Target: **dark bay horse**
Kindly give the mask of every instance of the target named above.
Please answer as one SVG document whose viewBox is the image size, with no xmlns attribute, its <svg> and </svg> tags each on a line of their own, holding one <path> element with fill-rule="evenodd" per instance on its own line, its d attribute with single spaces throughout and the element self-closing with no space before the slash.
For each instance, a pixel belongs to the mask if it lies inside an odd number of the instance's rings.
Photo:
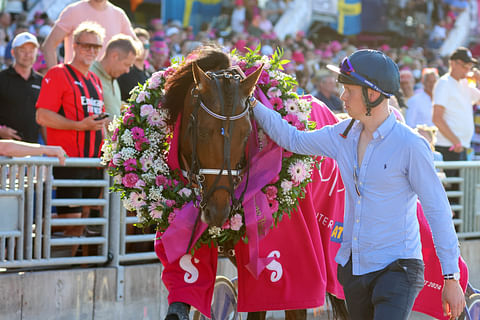
<svg viewBox="0 0 480 320">
<path fill-rule="evenodd" d="M 198 205 L 202 220 L 209 225 L 220 227 L 235 211 L 235 207 L 241 204 L 241 199 L 235 199 L 234 190 L 248 167 L 248 159 L 245 152 L 248 138 L 252 130 L 250 114 L 251 96 L 262 70 L 261 67 L 246 78 L 240 70 L 231 67 L 229 55 L 217 48 L 205 46 L 198 49 L 191 54 L 185 63 L 181 66 L 166 81 L 163 105 L 170 113 L 170 124 L 176 126 L 180 120 L 180 129 L 178 137 L 178 160 L 183 173 L 190 184 L 198 190 Z M 190 306 L 180 301 L 171 301 L 166 320 L 187 320 Z M 286 319 L 306 319 L 306 310 L 286 310 Z M 266 312 L 255 312 L 248 315 L 249 320 L 265 319 Z M 236 265 L 234 255 L 227 257 Z M 223 252 L 232 252 L 225 248 Z"/>
</svg>

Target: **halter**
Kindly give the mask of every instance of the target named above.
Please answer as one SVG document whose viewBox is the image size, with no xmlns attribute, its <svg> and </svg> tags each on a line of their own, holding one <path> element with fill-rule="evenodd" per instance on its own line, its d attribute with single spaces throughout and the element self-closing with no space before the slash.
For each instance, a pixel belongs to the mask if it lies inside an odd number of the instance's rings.
<svg viewBox="0 0 480 320">
<path fill-rule="evenodd" d="M 233 69 L 214 72 L 210 71 L 206 72 L 209 77 L 214 80 L 218 97 L 220 101 L 220 113 L 216 113 L 204 103 L 198 89 L 198 83 L 196 83 L 191 92 L 193 98 L 195 107 L 190 116 L 188 128 L 191 134 L 192 148 L 192 157 L 190 166 L 188 170 L 182 170 L 183 176 L 187 178 L 190 184 L 196 184 L 197 197 L 199 197 L 198 206 L 203 210 L 210 196 L 218 189 L 224 189 L 230 194 L 232 201 L 232 209 L 237 210 L 241 204 L 241 200 L 234 197 L 234 191 L 236 186 L 240 181 L 243 171 L 242 169 L 231 169 L 230 164 L 231 138 L 234 127 L 234 121 L 248 116 L 251 109 L 252 100 L 248 98 L 243 109 L 239 114 L 234 115 L 237 106 L 239 83 L 242 77 Z M 223 136 L 224 146 L 223 162 L 221 168 L 200 168 L 198 157 L 196 156 L 197 146 L 197 142 L 198 114 L 199 110 L 203 110 L 210 116 L 223 122 L 221 134 Z M 226 114 L 224 96 L 220 84 L 219 79 L 228 79 L 234 81 L 233 107 L 232 114 Z M 205 190 L 203 184 L 206 175 L 216 175 L 216 179 L 210 189 Z M 218 185 L 221 176 L 229 176 L 229 186 L 224 186 Z M 228 132 L 224 131 L 228 124 Z"/>
</svg>

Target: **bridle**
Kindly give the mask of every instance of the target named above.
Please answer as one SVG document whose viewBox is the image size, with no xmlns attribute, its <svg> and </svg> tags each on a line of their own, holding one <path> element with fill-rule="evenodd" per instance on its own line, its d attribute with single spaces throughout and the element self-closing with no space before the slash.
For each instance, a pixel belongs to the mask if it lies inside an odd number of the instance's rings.
<svg viewBox="0 0 480 320">
<path fill-rule="evenodd" d="M 186 177 L 191 187 L 194 187 L 197 197 L 196 206 L 200 209 L 200 213 L 204 210 L 208 200 L 214 192 L 220 189 L 226 190 L 230 194 L 232 206 L 232 210 L 237 211 L 239 210 L 246 188 L 238 200 L 235 196 L 235 188 L 241 180 L 244 168 L 240 168 L 232 169 L 230 163 L 231 139 L 234 128 L 235 121 L 246 117 L 250 114 L 252 101 L 251 97 L 247 98 L 243 109 L 240 113 L 235 114 L 239 97 L 239 87 L 242 76 L 234 69 L 228 69 L 215 72 L 209 71 L 205 73 L 209 78 L 214 80 L 220 106 L 220 113 L 215 112 L 203 102 L 199 89 L 199 83 L 196 82 L 191 92 L 194 108 L 190 116 L 187 132 L 190 133 L 192 148 L 192 155 L 191 162 L 187 170 L 182 170 L 182 174 Z M 200 110 L 202 110 L 215 119 L 222 121 L 221 135 L 223 136 L 223 161 L 220 168 L 201 168 L 197 154 L 198 140 L 198 115 Z M 225 101 L 223 93 L 221 89 L 220 79 L 226 79 L 234 82 L 233 107 L 230 114 L 226 113 Z M 206 191 L 204 187 L 205 175 L 217 175 L 211 187 Z M 219 181 L 222 176 L 228 176 L 229 186 L 219 185 Z M 225 132 L 225 128 L 228 128 L 228 132 Z M 248 173 L 248 163 L 246 166 Z"/>
</svg>

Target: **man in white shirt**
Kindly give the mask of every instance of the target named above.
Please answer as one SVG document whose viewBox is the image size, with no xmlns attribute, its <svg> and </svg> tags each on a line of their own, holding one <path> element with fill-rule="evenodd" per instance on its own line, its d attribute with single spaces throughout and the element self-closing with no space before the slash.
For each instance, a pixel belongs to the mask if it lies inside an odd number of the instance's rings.
<svg viewBox="0 0 480 320">
<path fill-rule="evenodd" d="M 434 68 L 424 68 L 422 72 L 422 80 L 423 88 L 418 90 L 407 102 L 408 109 L 406 111 L 406 122 L 411 128 L 415 128 L 419 125 L 424 125 L 433 126 L 432 117 L 432 101 L 433 89 L 438 79 L 438 71 Z"/>
<path fill-rule="evenodd" d="M 450 56 L 449 65 L 449 72 L 440 78 L 434 88 L 433 95 L 433 123 L 437 126 L 439 130 L 437 139 L 436 150 L 443 154 L 444 161 L 455 161 L 466 160 L 466 153 L 465 149 L 469 147 L 474 131 L 473 110 L 472 105 L 480 100 L 480 90 L 469 86 L 466 77 L 473 67 L 478 61 L 472 57 L 471 52 L 466 48 L 460 47 Z M 480 82 L 480 71 L 477 69 L 473 69 L 473 74 L 477 82 Z"/>
</svg>

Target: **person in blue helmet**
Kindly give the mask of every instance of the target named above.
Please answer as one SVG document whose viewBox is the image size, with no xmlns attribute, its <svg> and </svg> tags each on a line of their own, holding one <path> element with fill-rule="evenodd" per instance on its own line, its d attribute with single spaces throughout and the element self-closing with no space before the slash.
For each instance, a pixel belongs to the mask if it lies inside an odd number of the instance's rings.
<svg viewBox="0 0 480 320">
<path fill-rule="evenodd" d="M 255 118 L 268 135 L 282 147 L 298 154 L 329 156 L 337 161 L 346 190 L 343 240 L 335 259 L 338 264 L 337 277 L 344 290 L 348 310 L 352 319 L 408 319 L 416 297 L 424 284 L 424 272 L 416 202 L 420 200 L 432 231 L 435 245 L 445 279 L 442 296 L 444 312 L 453 318 L 460 315 L 465 304 L 464 294 L 459 284 L 459 253 L 458 240 L 451 217 L 451 211 L 445 191 L 437 176 L 429 143 L 405 125 L 397 121 L 389 106 L 389 98 L 400 90 L 398 66 L 384 53 L 374 50 L 360 50 L 343 59 L 338 68 L 329 64 L 328 69 L 338 73 L 338 81 L 343 84 L 344 90 L 341 97 L 345 105 L 345 109 L 352 118 L 311 132 L 299 131 L 282 119 L 278 113 L 269 109 L 258 102 L 254 109 Z"/>
</svg>

